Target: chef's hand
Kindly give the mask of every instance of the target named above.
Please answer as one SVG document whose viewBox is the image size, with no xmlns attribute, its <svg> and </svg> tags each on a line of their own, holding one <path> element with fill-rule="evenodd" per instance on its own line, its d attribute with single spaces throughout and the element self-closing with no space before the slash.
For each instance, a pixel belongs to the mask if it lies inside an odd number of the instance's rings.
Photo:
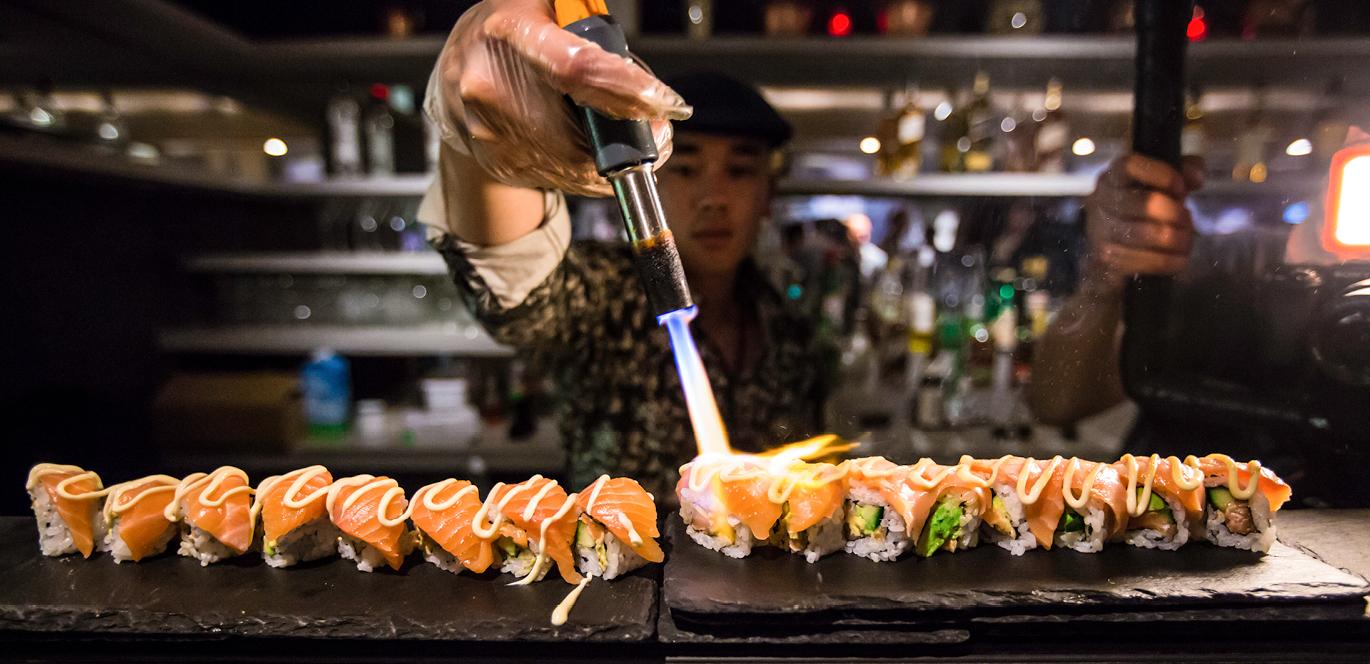
<svg viewBox="0 0 1370 664">
<path fill-rule="evenodd" d="M 549 0 L 484 0 L 463 14 L 450 34 L 429 84 L 426 111 L 441 130 L 445 143 L 473 157 L 490 176 L 503 183 L 523 187 L 557 189 L 580 195 L 607 195 L 611 188 L 596 172 L 582 127 L 566 102 L 565 96 L 614 117 L 650 120 L 664 162 L 669 155 L 671 130 L 668 120 L 688 118 L 691 110 L 675 92 L 632 61 L 612 54 L 558 26 Z"/>
<path fill-rule="evenodd" d="M 1163 162 L 1136 154 L 1130 154 L 1116 159 L 1098 179 L 1095 190 L 1085 201 L 1086 230 L 1090 251 L 1083 276 L 1083 287 L 1105 292 L 1120 292 L 1130 278 L 1136 275 L 1173 275 L 1182 271 L 1187 264 L 1194 237 L 1193 219 L 1184 204 L 1186 196 L 1202 186 L 1204 169 L 1202 160 L 1196 157 L 1185 157 L 1182 172 Z"/>
</svg>

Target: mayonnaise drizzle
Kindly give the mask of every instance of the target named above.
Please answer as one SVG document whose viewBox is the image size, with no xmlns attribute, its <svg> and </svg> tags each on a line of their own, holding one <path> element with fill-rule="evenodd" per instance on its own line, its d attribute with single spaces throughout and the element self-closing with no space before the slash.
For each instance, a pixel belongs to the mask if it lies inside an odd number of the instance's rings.
<svg viewBox="0 0 1370 664">
<path fill-rule="evenodd" d="M 551 616 L 551 624 L 554 626 L 560 626 L 566 623 L 569 617 L 569 613 L 580 595 L 587 585 L 591 582 L 593 577 L 587 577 L 581 580 L 555 608 Z"/>
<path fill-rule="evenodd" d="M 93 479 L 99 488 L 103 484 L 98 474 L 93 471 L 87 471 L 77 466 L 47 463 L 41 463 L 36 465 L 31 469 L 25 486 L 30 491 L 37 487 L 43 476 L 61 473 L 70 472 L 75 474 L 59 482 L 55 488 L 55 492 L 58 497 L 69 500 L 85 500 L 97 498 L 107 495 L 111 489 L 106 488 L 79 494 L 70 493 L 68 488 L 71 484 L 88 479 Z"/>
<path fill-rule="evenodd" d="M 1104 469 L 1104 464 L 1096 463 L 1083 482 L 1080 494 L 1075 496 L 1071 487 L 1075 473 L 1078 471 L 1081 461 L 1078 457 L 1072 457 L 1065 471 L 1062 488 L 1065 502 L 1078 511 L 1084 509 L 1088 502 L 1088 496 L 1100 472 Z"/>
<path fill-rule="evenodd" d="M 563 503 L 555 513 L 540 524 L 539 535 L 537 542 L 539 549 L 533 565 L 528 575 L 523 578 L 507 585 L 528 585 L 539 577 L 547 558 L 547 548 L 546 535 L 548 527 L 553 523 L 562 519 L 574 505 L 578 494 L 572 493 L 567 496 Z M 544 490 L 529 505 L 534 505 L 545 494 Z M 556 482 L 551 482 L 548 486 L 555 486 Z M 530 515 L 525 520 L 531 519 Z"/>
<path fill-rule="evenodd" d="M 594 507 L 604 486 L 611 477 L 607 474 L 603 474 L 596 479 L 589 488 L 590 489 L 589 496 L 584 512 L 590 513 Z"/>
<path fill-rule="evenodd" d="M 1197 463 L 1197 459 L 1191 455 L 1182 463 L 1176 456 L 1170 456 L 1167 460 L 1171 467 L 1173 480 L 1179 489 L 1186 491 L 1192 491 L 1202 486 L 1204 476 Z M 1192 477 L 1192 481 L 1186 479 L 1186 475 Z"/>
<path fill-rule="evenodd" d="M 1234 498 L 1241 500 L 1248 500 L 1255 494 L 1261 474 L 1261 463 L 1257 460 L 1251 460 L 1247 462 L 1246 469 L 1249 475 L 1246 487 L 1240 487 L 1240 479 L 1238 475 L 1238 468 L 1239 464 L 1226 454 L 1209 454 L 1206 458 L 1220 460 L 1226 464 L 1228 471 L 1228 488 Z"/>
<path fill-rule="evenodd" d="M 177 487 L 173 498 L 164 511 L 164 517 L 171 521 L 179 521 L 183 514 L 181 506 L 184 499 L 197 489 L 201 489 L 196 498 L 203 507 L 218 507 L 223 505 L 229 497 L 241 494 L 253 494 L 254 490 L 248 483 L 248 475 L 239 468 L 224 465 L 209 474 L 201 473 L 192 473 L 181 480 Z M 224 481 L 231 476 L 239 476 L 245 484 L 225 491 L 216 498 L 207 498 L 220 488 Z"/>
<path fill-rule="evenodd" d="M 627 530 L 631 544 L 635 546 L 639 546 L 643 545 L 644 541 L 635 528 L 631 521 L 624 512 L 620 511 L 616 515 L 620 524 Z"/>
<path fill-rule="evenodd" d="M 915 487 L 926 490 L 931 490 L 935 488 L 947 477 L 958 470 L 958 467 L 945 467 L 932 478 L 926 476 L 927 467 L 936 464 L 932 459 L 924 458 L 918 461 L 909 472 L 908 477 Z"/>
<path fill-rule="evenodd" d="M 325 500 L 332 483 L 319 488 L 304 498 L 298 498 L 299 491 L 314 478 L 329 473 L 323 465 L 314 465 L 292 471 L 282 476 L 272 476 L 267 478 L 260 483 L 256 491 L 256 498 L 252 507 L 252 514 L 255 519 L 263 509 L 263 501 L 265 497 L 274 487 L 292 476 L 296 476 L 282 497 L 282 504 L 288 509 L 301 509 L 321 499 Z"/>
<path fill-rule="evenodd" d="M 1024 462 L 1019 474 L 1016 490 L 1021 503 L 1026 506 L 1033 504 L 1039 499 L 1048 482 L 1063 459 L 1059 454 L 1052 458 L 1047 468 L 1040 475 L 1029 492 L 1027 488 L 1027 480 L 1030 469 L 1037 461 L 1029 456 Z"/>
<path fill-rule="evenodd" d="M 110 493 L 102 511 L 104 517 L 107 524 L 112 524 L 115 517 L 131 509 L 149 495 L 169 491 L 174 491 L 180 482 L 177 478 L 165 475 L 153 475 L 117 484 L 109 489 Z M 150 482 L 156 482 L 161 484 L 147 488 L 129 500 L 120 502 L 127 492 L 135 488 L 148 484 Z"/>
<path fill-rule="evenodd" d="M 1145 479 L 1141 496 L 1136 493 L 1139 469 L 1136 457 L 1129 453 L 1123 456 L 1122 460 L 1126 465 L 1128 473 L 1127 494 L 1127 510 L 1131 517 L 1139 517 L 1147 511 L 1152 493 L 1154 479 L 1157 472 L 1160 459 L 1158 454 L 1152 454 L 1148 461 L 1149 469 Z"/>
<path fill-rule="evenodd" d="M 337 496 L 345 487 L 361 485 L 345 499 L 340 508 L 340 512 L 347 512 L 365 493 L 381 488 L 385 489 L 377 505 L 376 519 L 382 526 L 391 527 L 404 523 L 412 513 L 412 505 L 407 506 L 396 518 L 385 517 L 395 498 L 404 499 L 404 491 L 393 478 L 379 478 L 365 474 L 337 480 L 329 489 L 325 506 L 331 515 L 334 511 Z"/>
<path fill-rule="evenodd" d="M 957 462 L 957 476 L 964 482 L 984 488 L 989 488 L 993 486 L 1005 461 L 1011 458 L 1011 455 L 1005 455 L 991 462 L 991 470 L 988 478 L 982 478 L 974 474 L 972 469 L 975 459 L 969 455 L 963 455 Z"/>
<path fill-rule="evenodd" d="M 450 478 L 420 489 L 419 494 L 415 496 L 414 503 L 422 501 L 422 505 L 428 510 L 437 511 L 448 509 L 459 502 L 462 498 L 468 494 L 477 492 L 477 486 L 470 484 L 464 487 L 445 500 L 438 502 L 434 502 L 433 498 L 458 480 Z"/>
<path fill-rule="evenodd" d="M 490 521 L 488 526 L 482 525 L 486 522 L 492 502 L 499 493 L 500 489 L 506 486 L 503 482 L 497 483 L 491 490 L 481 507 L 473 517 L 472 526 L 473 532 L 482 539 L 493 539 L 504 519 L 503 509 L 517 494 L 531 487 L 533 483 L 543 478 L 540 474 L 534 476 L 523 482 L 513 486 L 499 500 L 495 506 L 495 516 Z"/>
</svg>

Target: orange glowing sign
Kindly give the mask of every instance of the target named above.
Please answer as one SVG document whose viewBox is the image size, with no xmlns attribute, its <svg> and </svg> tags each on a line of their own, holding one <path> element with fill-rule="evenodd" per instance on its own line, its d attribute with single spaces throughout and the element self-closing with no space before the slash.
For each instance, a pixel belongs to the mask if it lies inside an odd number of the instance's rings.
<svg viewBox="0 0 1370 664">
<path fill-rule="evenodd" d="M 1329 251 L 1339 255 L 1370 253 L 1370 143 L 1362 143 L 1343 148 L 1334 155 L 1332 160 L 1326 206 L 1326 215 L 1323 232 L 1323 245 Z"/>
</svg>

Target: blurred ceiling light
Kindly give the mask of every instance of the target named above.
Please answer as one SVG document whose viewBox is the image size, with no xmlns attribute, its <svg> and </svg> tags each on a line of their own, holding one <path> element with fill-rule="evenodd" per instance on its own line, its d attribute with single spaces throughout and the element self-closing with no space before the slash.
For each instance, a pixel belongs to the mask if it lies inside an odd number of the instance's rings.
<svg viewBox="0 0 1370 664">
<path fill-rule="evenodd" d="M 861 139 L 859 146 L 860 150 L 865 154 L 872 155 L 878 153 L 882 146 L 881 140 L 873 136 L 868 136 Z"/>
<path fill-rule="evenodd" d="M 1074 155 L 1081 156 L 1087 156 L 1093 154 L 1096 150 L 1096 146 L 1092 139 L 1085 137 L 1081 137 L 1074 142 L 1072 146 L 1072 151 Z"/>
<path fill-rule="evenodd" d="M 1313 149 L 1311 141 L 1306 138 L 1298 138 L 1291 142 L 1285 149 L 1285 153 L 1290 156 L 1306 156 L 1311 154 Z"/>
<path fill-rule="evenodd" d="M 272 137 L 267 139 L 263 144 L 262 150 L 268 155 L 274 157 L 284 156 L 288 151 L 288 147 L 285 141 L 279 138 Z"/>
<path fill-rule="evenodd" d="M 943 101 L 936 106 L 933 113 L 934 117 L 937 121 L 944 121 L 949 117 L 953 110 L 952 104 L 948 101 Z"/>
</svg>

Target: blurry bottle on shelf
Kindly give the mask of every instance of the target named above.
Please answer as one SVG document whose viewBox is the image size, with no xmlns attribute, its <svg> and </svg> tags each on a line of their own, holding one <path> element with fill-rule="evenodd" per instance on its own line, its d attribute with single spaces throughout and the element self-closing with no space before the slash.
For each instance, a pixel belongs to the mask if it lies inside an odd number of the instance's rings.
<svg viewBox="0 0 1370 664">
<path fill-rule="evenodd" d="M 306 419 L 312 435 L 324 437 L 339 437 L 346 432 L 351 398 L 350 366 L 347 360 L 328 348 L 320 348 L 313 352 L 310 359 L 301 369 L 301 386 Z"/>
<path fill-rule="evenodd" d="M 767 37 L 801 37 L 807 34 L 813 18 L 813 8 L 810 2 L 803 0 L 769 0 L 765 5 L 763 12 L 764 31 Z"/>
<path fill-rule="evenodd" d="M 1265 92 L 1260 86 L 1255 91 L 1255 103 L 1251 112 L 1244 120 L 1236 138 L 1235 161 L 1231 177 L 1236 181 L 1259 183 L 1265 182 L 1268 176 L 1268 167 L 1269 147 L 1274 134 L 1274 129 L 1265 111 Z"/>
<path fill-rule="evenodd" d="M 1315 23 L 1315 9 L 1309 0 L 1248 0 L 1242 20 L 1241 35 L 1243 39 L 1294 37 L 1312 34 Z"/>
<path fill-rule="evenodd" d="M 1020 95 L 1015 100 L 1012 106 L 1001 119 L 999 127 L 1002 134 L 996 142 L 998 150 L 995 161 L 1001 165 L 1001 170 L 1009 172 L 1024 172 L 1031 171 L 1033 166 L 1034 134 L 1035 125 L 1030 121 L 1030 115 L 1024 112 L 1024 102 Z"/>
<path fill-rule="evenodd" d="M 1108 32 L 1116 33 L 1129 33 L 1135 31 L 1135 8 L 1136 0 L 1114 0 L 1109 12 L 1107 23 Z"/>
<path fill-rule="evenodd" d="M 527 368 L 522 360 L 516 359 L 510 362 L 510 389 L 508 398 L 510 417 L 509 438 L 516 441 L 526 439 L 535 433 L 537 424 L 533 394 L 534 389 L 529 379 Z"/>
<path fill-rule="evenodd" d="M 989 75 L 983 71 L 976 74 L 969 99 L 952 110 L 947 118 L 941 150 L 940 165 L 944 172 L 986 172 L 993 169 L 992 140 L 999 126 L 994 122 L 989 96 Z"/>
<path fill-rule="evenodd" d="M 491 428 L 501 426 L 505 423 L 507 414 L 506 403 L 507 389 L 502 387 L 500 373 L 491 365 L 487 364 L 484 369 L 479 400 L 479 416 L 486 426 Z"/>
<path fill-rule="evenodd" d="M 905 291 L 908 338 L 908 352 L 918 356 L 930 356 L 934 349 L 937 329 L 937 313 L 936 300 L 932 292 L 932 269 L 935 258 L 935 250 L 924 245 L 914 256 L 914 261 L 911 266 L 909 284 Z"/>
<path fill-rule="evenodd" d="M 880 158 L 882 175 L 903 179 L 911 178 L 919 172 L 923 155 L 923 145 L 926 132 L 926 113 L 919 101 L 919 91 L 916 85 L 909 85 L 902 94 L 902 103 L 881 126 L 881 149 Z"/>
<path fill-rule="evenodd" d="M 983 295 L 975 294 L 967 302 L 963 323 L 964 327 L 965 350 L 964 355 L 965 374 L 970 378 L 972 387 L 980 388 L 989 386 L 991 377 L 993 354 L 993 346 L 985 316 L 985 299 Z"/>
<path fill-rule="evenodd" d="M 1329 82 L 1320 107 L 1313 117 L 1311 139 L 1313 153 L 1320 168 L 1329 163 L 1333 154 L 1341 148 L 1346 138 L 1350 123 L 1346 113 L 1348 100 L 1343 96 L 1343 83 L 1341 77 L 1336 77 Z"/>
<path fill-rule="evenodd" d="M 997 34 L 1037 34 L 1042 32 L 1047 25 L 1042 0 L 993 0 L 989 7 L 986 23 L 986 32 Z"/>
<path fill-rule="evenodd" d="M 1034 121 L 1032 170 L 1042 173 L 1063 173 L 1066 169 L 1066 159 L 1070 146 L 1072 134 L 1066 115 L 1062 110 L 1062 85 L 1059 79 L 1053 78 L 1048 81 L 1042 106 L 1034 111 L 1032 117 Z"/>
<path fill-rule="evenodd" d="M 112 93 L 108 90 L 101 93 L 101 108 L 97 118 L 95 134 L 98 145 L 108 150 L 116 152 L 121 151 L 129 141 L 127 125 L 114 102 Z"/>
<path fill-rule="evenodd" d="M 395 120 L 388 103 L 390 91 L 388 86 L 381 84 L 373 84 L 370 89 L 370 98 L 363 119 L 367 160 L 367 174 L 373 177 L 385 177 L 395 175 L 395 147 L 394 138 Z"/>
<path fill-rule="evenodd" d="M 875 155 L 874 174 L 880 177 L 892 177 L 897 167 L 898 145 L 898 122 L 900 111 L 898 104 L 898 94 L 893 90 L 887 90 L 884 95 L 883 112 L 878 122 L 874 136 L 879 142 L 879 148 Z"/>
<path fill-rule="evenodd" d="M 853 316 L 854 323 L 852 332 L 843 342 L 840 357 L 840 368 L 843 383 L 859 390 L 861 394 L 871 394 L 876 390 L 879 380 L 879 372 L 878 359 L 868 331 L 869 322 L 868 313 L 864 307 L 856 310 Z"/>
<path fill-rule="evenodd" d="M 382 31 L 385 36 L 392 39 L 406 39 L 411 37 L 423 27 L 423 15 L 421 10 L 411 6 L 407 3 L 389 3 L 382 8 L 381 15 Z"/>
<path fill-rule="evenodd" d="M 56 103 L 53 97 L 51 84 L 44 82 L 32 89 L 25 90 L 17 95 L 17 105 L 13 115 L 15 123 L 24 128 L 46 133 L 63 133 L 67 127 L 66 113 Z"/>
<path fill-rule="evenodd" d="M 361 127 L 361 107 L 355 97 L 345 88 L 329 100 L 326 111 L 329 148 L 328 163 L 330 174 L 336 177 L 360 177 L 364 172 L 362 152 Z"/>
<path fill-rule="evenodd" d="M 931 27 L 936 9 L 932 0 L 888 0 L 878 14 L 877 21 L 880 32 L 893 37 L 914 37 L 927 35 Z"/>
<path fill-rule="evenodd" d="M 1202 109 L 1202 98 L 1201 93 L 1197 86 L 1190 86 L 1186 92 L 1184 112 L 1185 118 L 1181 134 L 1181 154 L 1186 155 L 1206 155 L 1208 139 L 1206 118 Z"/>
<path fill-rule="evenodd" d="M 710 38 L 713 32 L 714 14 L 714 0 L 685 0 L 685 18 L 686 34 L 691 39 L 702 40 Z"/>
</svg>

